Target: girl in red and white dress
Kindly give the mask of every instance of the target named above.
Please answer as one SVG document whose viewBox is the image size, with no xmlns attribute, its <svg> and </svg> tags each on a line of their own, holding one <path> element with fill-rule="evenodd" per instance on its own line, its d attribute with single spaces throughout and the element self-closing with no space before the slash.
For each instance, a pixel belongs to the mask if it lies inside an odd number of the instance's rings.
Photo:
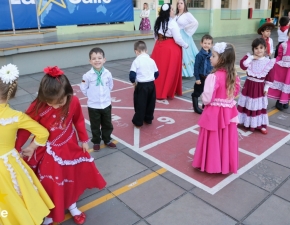
<svg viewBox="0 0 290 225">
<path fill-rule="evenodd" d="M 280 110 L 287 109 L 289 108 L 290 94 L 290 30 L 289 28 L 287 33 L 288 37 L 288 41 L 283 42 L 279 47 L 277 59 L 276 57 L 276 63 L 274 69 L 274 79 L 273 84 L 269 90 L 268 97 L 277 100 L 276 103 L 276 108 Z"/>
<path fill-rule="evenodd" d="M 73 90 L 67 78 L 58 67 L 48 67 L 44 69 L 45 74 L 41 81 L 37 97 L 29 107 L 26 113 L 43 126 L 49 131 L 50 135 L 46 146 L 42 147 L 38 147 L 34 156 L 27 162 L 37 175 L 41 183 L 56 206 L 45 219 L 44 224 L 51 224 L 54 222 L 62 222 L 64 219 L 64 212 L 67 208 L 73 217 L 75 224 L 83 224 L 87 216 L 76 207 L 76 202 L 82 193 L 88 188 L 97 188 L 101 189 L 105 187 L 106 183 L 102 176 L 96 168 L 94 160 L 87 151 L 89 147 L 88 144 L 89 138 L 86 131 L 84 120 L 80 103 L 77 97 L 73 96 Z M 30 133 L 25 130 L 20 130 L 17 135 L 16 147 L 19 151 L 28 138 Z M 82 143 L 82 147 L 79 146 L 77 136 Z"/>
<path fill-rule="evenodd" d="M 238 167 L 238 130 L 237 132 L 238 114 L 234 97 L 238 94 L 240 87 L 240 80 L 235 71 L 235 54 L 234 47 L 230 44 L 223 42 L 214 44 L 211 59 L 211 63 L 214 68 L 213 73 L 208 75 L 205 84 L 204 91 L 202 95 L 202 100 L 205 107 L 198 122 L 200 129 L 196 149 L 192 166 L 208 173 L 219 173 L 226 174 L 231 172 L 233 173 L 237 173 Z"/>
<path fill-rule="evenodd" d="M 267 112 L 267 107 L 268 103 L 267 94 L 269 88 L 272 84 L 273 75 L 271 70 L 275 63 L 275 59 L 270 59 L 267 57 L 265 57 L 266 53 L 266 41 L 262 38 L 256 38 L 252 43 L 252 47 L 253 55 L 248 53 L 240 62 L 241 69 L 247 70 L 247 78 L 246 80 L 238 101 L 239 123 L 244 125 L 244 127 L 249 128 L 253 131 L 256 129 L 260 131 L 263 134 L 267 134 L 267 125 L 269 124 Z"/>
</svg>

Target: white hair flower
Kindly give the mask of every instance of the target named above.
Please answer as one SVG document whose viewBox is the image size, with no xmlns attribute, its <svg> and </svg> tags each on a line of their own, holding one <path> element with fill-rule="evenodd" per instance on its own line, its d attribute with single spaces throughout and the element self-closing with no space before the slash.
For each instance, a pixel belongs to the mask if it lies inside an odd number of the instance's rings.
<svg viewBox="0 0 290 225">
<path fill-rule="evenodd" d="M 7 84 L 10 83 L 10 84 L 14 81 L 19 77 L 19 72 L 16 66 L 12 64 L 7 64 L 9 65 L 4 65 L 0 70 L 0 78 L 2 81 L 2 82 Z"/>
<path fill-rule="evenodd" d="M 165 3 L 167 4 L 163 4 L 162 7 L 163 12 L 164 11 L 167 11 L 169 8 L 169 4 Z"/>
<path fill-rule="evenodd" d="M 223 53 L 225 51 L 227 44 L 224 42 L 219 42 L 221 43 L 217 43 L 213 46 L 213 50 L 219 54 Z"/>
</svg>

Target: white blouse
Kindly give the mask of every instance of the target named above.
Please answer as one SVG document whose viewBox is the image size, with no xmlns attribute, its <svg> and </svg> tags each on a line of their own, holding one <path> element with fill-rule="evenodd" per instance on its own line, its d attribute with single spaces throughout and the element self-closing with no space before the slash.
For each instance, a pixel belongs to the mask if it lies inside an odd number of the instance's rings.
<svg viewBox="0 0 290 225">
<path fill-rule="evenodd" d="M 149 18 L 150 12 L 149 8 L 148 10 L 142 10 L 140 14 L 140 18 Z"/>
<path fill-rule="evenodd" d="M 180 45 L 181 47 L 186 48 L 188 47 L 188 44 L 183 40 L 181 35 L 180 33 L 180 29 L 177 24 L 175 19 L 171 18 L 170 17 L 168 24 L 168 29 L 165 34 L 163 33 L 162 24 L 162 22 L 160 28 L 158 32 L 158 33 L 163 35 L 167 37 L 173 37 L 174 40 L 176 44 Z"/>
<path fill-rule="evenodd" d="M 175 19 L 180 29 L 184 29 L 185 32 L 190 36 L 191 36 L 195 33 L 197 29 L 199 24 L 197 20 L 195 18 L 190 12 L 186 12 L 179 16 L 175 16 Z"/>
</svg>

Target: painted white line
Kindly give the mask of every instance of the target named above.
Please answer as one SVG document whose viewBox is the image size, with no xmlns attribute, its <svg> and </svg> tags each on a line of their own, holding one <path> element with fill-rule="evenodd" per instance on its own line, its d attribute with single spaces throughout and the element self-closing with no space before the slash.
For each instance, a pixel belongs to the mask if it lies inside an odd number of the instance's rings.
<svg viewBox="0 0 290 225">
<path fill-rule="evenodd" d="M 194 112 L 193 110 L 189 110 L 175 109 L 167 109 L 159 108 L 155 108 L 155 111 L 166 111 L 181 112 L 192 112 L 190 113 Z M 117 106 L 113 106 L 114 109 L 134 109 L 134 107 L 125 107 Z"/>
<path fill-rule="evenodd" d="M 151 143 L 145 146 L 144 146 L 138 150 L 138 152 L 142 152 L 147 150 L 153 147 L 163 143 L 174 138 L 179 136 L 190 131 L 191 131 L 197 127 L 199 125 L 195 125 L 193 126 L 188 128 L 180 131 L 164 138 L 157 141 Z"/>
<path fill-rule="evenodd" d="M 128 89 L 132 89 L 134 87 L 132 86 L 133 87 L 128 87 L 119 89 L 113 90 L 110 92 L 113 93 L 119 91 L 120 91 Z"/>
<path fill-rule="evenodd" d="M 255 158 L 259 157 L 260 156 L 248 151 L 241 148 L 239 148 L 239 152 L 241 152 L 247 155 L 251 156 Z"/>
<path fill-rule="evenodd" d="M 271 125 L 268 125 L 269 127 L 282 131 L 289 133 L 290 133 L 290 131 L 282 128 Z"/>
<path fill-rule="evenodd" d="M 136 149 L 137 148 L 138 149 L 140 145 L 140 128 L 136 128 L 134 125 L 134 148 Z"/>
</svg>

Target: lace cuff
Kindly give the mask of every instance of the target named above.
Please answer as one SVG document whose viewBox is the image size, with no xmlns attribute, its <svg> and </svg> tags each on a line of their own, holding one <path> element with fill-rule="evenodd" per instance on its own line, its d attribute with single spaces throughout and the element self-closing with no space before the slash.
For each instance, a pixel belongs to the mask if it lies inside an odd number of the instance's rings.
<svg viewBox="0 0 290 225">
<path fill-rule="evenodd" d="M 272 85 L 274 83 L 267 81 L 266 80 L 264 87 L 264 92 L 268 92 L 268 90 Z"/>
</svg>

